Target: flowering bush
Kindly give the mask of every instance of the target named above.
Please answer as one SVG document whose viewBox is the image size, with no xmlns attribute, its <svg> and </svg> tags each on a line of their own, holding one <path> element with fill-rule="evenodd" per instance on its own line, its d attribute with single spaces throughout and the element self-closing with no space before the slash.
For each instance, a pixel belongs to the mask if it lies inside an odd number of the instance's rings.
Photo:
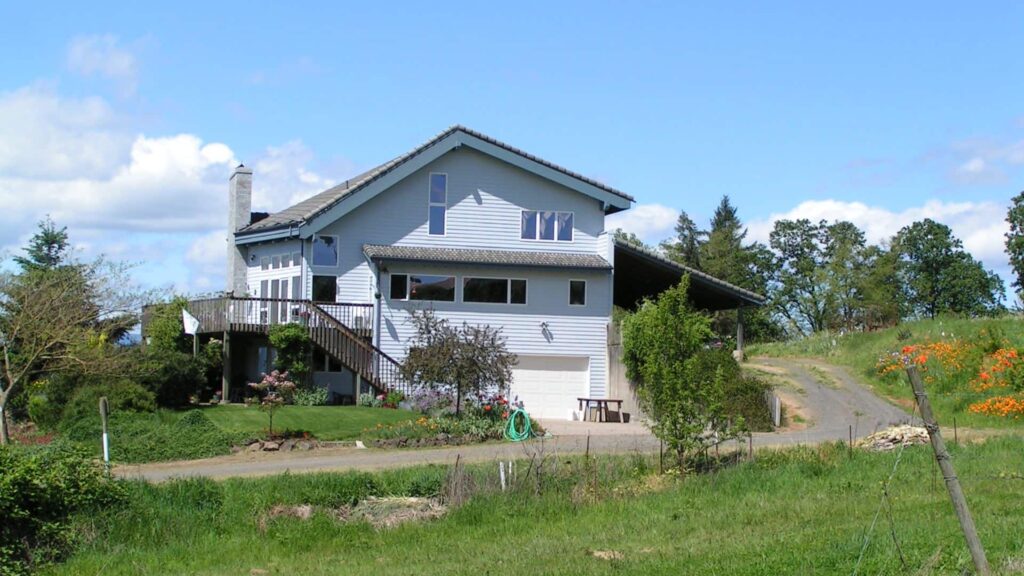
<svg viewBox="0 0 1024 576">
<path fill-rule="evenodd" d="M 970 405 L 969 411 L 973 413 L 1017 419 L 1024 415 L 1024 400 L 1018 397 L 1010 396 L 997 396 Z"/>
<path fill-rule="evenodd" d="M 473 397 L 468 398 L 465 404 L 464 408 L 468 413 L 478 417 L 486 418 L 494 420 L 504 420 L 508 418 L 511 410 L 517 407 L 521 408 L 524 404 L 516 398 L 514 401 L 510 401 L 502 394 L 486 394 L 480 393 Z"/>
<path fill-rule="evenodd" d="M 296 389 L 296 384 L 288 379 L 288 373 L 275 370 L 269 374 L 264 374 L 263 379 L 259 382 L 248 384 L 259 394 L 259 407 L 269 415 L 268 435 L 273 435 L 273 415 L 275 411 L 289 401 Z"/>
<path fill-rule="evenodd" d="M 438 416 L 452 413 L 454 408 L 454 400 L 451 394 L 434 389 L 422 387 L 416 390 L 410 395 L 410 399 L 413 410 L 429 416 Z"/>
<path fill-rule="evenodd" d="M 976 392 L 982 392 L 994 388 L 1000 388 L 1011 387 L 1019 392 L 1024 386 L 1024 372 L 1021 359 L 1016 349 L 1010 348 L 1000 348 L 985 356 L 982 362 L 982 366 L 976 378 L 970 382 L 972 387 Z"/>
</svg>

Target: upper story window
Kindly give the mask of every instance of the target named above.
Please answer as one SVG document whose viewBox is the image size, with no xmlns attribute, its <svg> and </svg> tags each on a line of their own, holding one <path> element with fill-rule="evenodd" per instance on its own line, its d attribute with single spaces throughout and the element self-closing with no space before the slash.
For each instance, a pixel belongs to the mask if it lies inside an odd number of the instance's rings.
<svg viewBox="0 0 1024 576">
<path fill-rule="evenodd" d="M 574 212 L 523 210 L 521 218 L 521 238 L 527 240 L 537 240 L 573 242 Z"/>
<path fill-rule="evenodd" d="M 301 266 L 302 260 L 300 253 L 296 252 L 277 256 L 262 256 L 260 259 L 260 266 L 261 270 L 268 270 L 282 268 L 296 267 Z M 253 261 L 255 261 L 255 255 L 252 255 Z"/>
<path fill-rule="evenodd" d="M 328 236 L 314 235 L 313 244 L 312 264 L 315 266 L 338 266 L 338 240 L 337 236 Z"/>
<path fill-rule="evenodd" d="M 428 231 L 430 235 L 445 235 L 446 231 L 447 179 L 447 175 L 443 173 L 430 173 L 429 179 L 428 220 Z"/>
<path fill-rule="evenodd" d="M 466 277 L 463 281 L 463 302 L 481 303 L 526 304 L 526 289 L 527 281 L 522 279 L 488 278 Z"/>
<path fill-rule="evenodd" d="M 439 276 L 412 274 L 390 274 L 390 295 L 392 300 L 421 300 L 455 302 L 455 278 L 451 276 Z"/>
</svg>

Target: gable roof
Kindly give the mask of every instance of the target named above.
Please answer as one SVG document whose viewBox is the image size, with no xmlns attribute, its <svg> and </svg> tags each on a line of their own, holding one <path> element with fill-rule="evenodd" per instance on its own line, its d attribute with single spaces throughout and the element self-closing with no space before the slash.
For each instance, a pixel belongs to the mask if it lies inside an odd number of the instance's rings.
<svg viewBox="0 0 1024 576">
<path fill-rule="evenodd" d="M 456 124 L 413 150 L 339 184 L 257 222 L 250 224 L 235 234 L 240 238 L 259 234 L 258 240 L 271 239 L 262 233 L 283 229 L 292 236 L 296 228 L 310 225 L 315 229 L 298 235 L 306 238 L 319 228 L 316 221 L 325 217 L 331 222 L 427 163 L 454 148 L 465 145 L 513 164 L 600 200 L 609 214 L 629 208 L 634 199 L 621 191 L 535 156 L 485 135 Z M 346 204 L 352 199 L 350 210 L 335 210 L 342 204 Z"/>
</svg>

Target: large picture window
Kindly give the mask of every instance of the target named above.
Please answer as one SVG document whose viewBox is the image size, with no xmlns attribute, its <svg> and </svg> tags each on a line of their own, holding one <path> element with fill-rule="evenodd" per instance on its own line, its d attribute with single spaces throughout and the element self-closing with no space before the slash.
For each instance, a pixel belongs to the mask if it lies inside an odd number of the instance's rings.
<svg viewBox="0 0 1024 576">
<path fill-rule="evenodd" d="M 400 300 L 419 300 L 455 302 L 455 276 L 442 276 L 411 274 L 391 274 L 391 299 Z M 403 294 L 403 284 L 405 289 Z"/>
<path fill-rule="evenodd" d="M 486 278 L 465 277 L 463 281 L 463 302 L 480 303 L 526 304 L 526 280 L 518 279 Z"/>
<path fill-rule="evenodd" d="M 428 230 L 430 235 L 445 235 L 446 231 L 447 184 L 447 175 L 442 173 L 431 173 L 429 177 L 428 225 Z"/>
<path fill-rule="evenodd" d="M 315 235 L 313 242 L 313 253 L 312 264 L 315 266 L 338 266 L 338 238 L 335 236 L 325 236 Z"/>
<path fill-rule="evenodd" d="M 521 214 L 521 239 L 536 240 L 573 242 L 574 219 L 574 212 L 524 210 Z"/>
</svg>

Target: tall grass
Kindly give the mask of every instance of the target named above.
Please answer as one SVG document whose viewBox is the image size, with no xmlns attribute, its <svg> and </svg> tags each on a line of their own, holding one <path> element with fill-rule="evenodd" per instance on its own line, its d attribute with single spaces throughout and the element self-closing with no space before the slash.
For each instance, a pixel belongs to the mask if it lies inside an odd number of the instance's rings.
<svg viewBox="0 0 1024 576">
<path fill-rule="evenodd" d="M 273 505 L 307 503 L 332 508 L 375 494 L 429 493 L 439 489 L 448 470 L 438 466 L 374 474 L 324 474 L 225 481 L 191 480 L 158 485 L 132 483 L 129 506 L 105 516 L 81 520 L 81 531 L 96 537 L 66 565 L 53 568 L 50 573 L 245 574 L 256 568 L 283 574 L 468 574 L 533 573 L 556 574 L 849 574 L 867 537 L 868 544 L 860 572 L 867 574 L 903 572 L 891 532 L 895 532 L 910 572 L 927 564 L 937 573 L 959 573 L 970 561 L 929 447 L 908 447 L 890 485 L 893 525 L 884 517 L 872 533 L 867 532 L 879 504 L 880 485 L 894 467 L 896 453 L 850 453 L 843 444 L 759 452 L 755 461 L 673 482 L 653 473 L 658 464 L 646 457 L 556 460 L 544 489 L 522 481 L 512 493 L 496 491 L 496 464 L 470 467 L 471 481 L 485 488 L 441 520 L 378 531 L 363 523 L 342 523 L 321 511 L 308 520 L 282 518 L 260 525 L 260 517 Z M 1019 505 L 1024 439 L 1009 437 L 952 449 L 953 458 L 993 565 L 999 566 L 1024 556 L 1018 536 L 1024 532 L 1024 508 Z"/>
</svg>

